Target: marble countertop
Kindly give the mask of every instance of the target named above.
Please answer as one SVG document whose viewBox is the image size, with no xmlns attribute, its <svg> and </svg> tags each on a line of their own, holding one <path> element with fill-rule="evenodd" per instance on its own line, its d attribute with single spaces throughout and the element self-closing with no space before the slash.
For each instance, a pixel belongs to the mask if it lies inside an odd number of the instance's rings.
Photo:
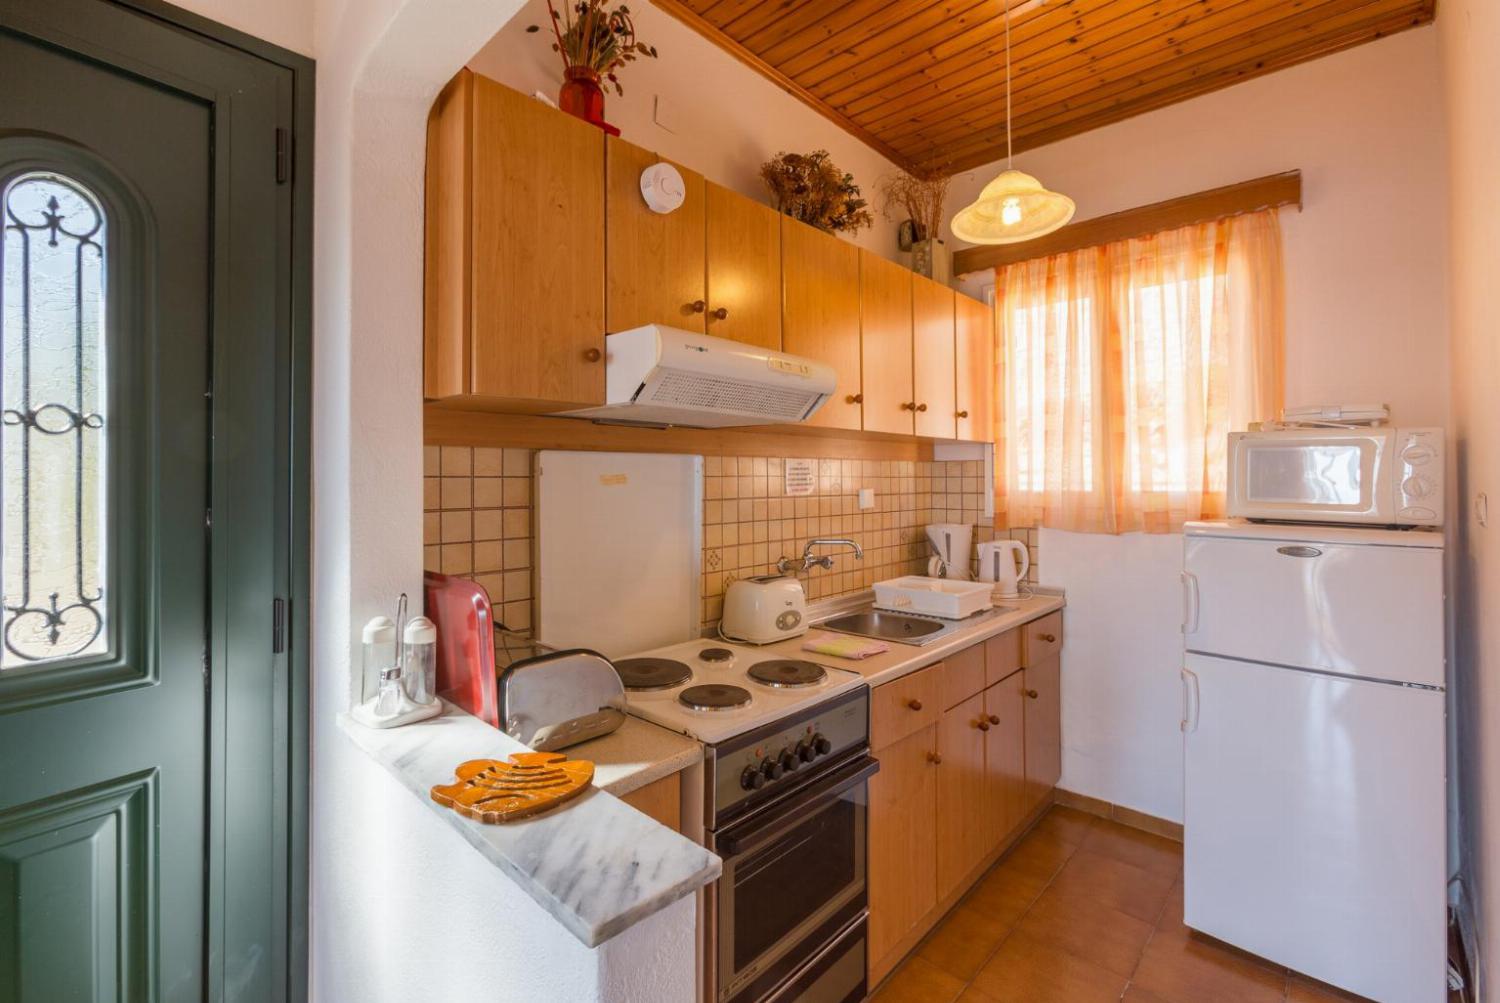
<svg viewBox="0 0 1500 1003">
<path fill-rule="evenodd" d="M 597 786 L 556 809 L 528 819 L 493 825 L 475 822 L 431 800 L 430 787 L 452 781 L 454 767 L 467 759 L 506 759 L 511 753 L 529 751 L 520 742 L 453 706 L 446 704 L 443 716 L 386 731 L 364 728 L 342 713 L 338 721 L 345 734 L 465 840 L 490 864 L 502 870 L 585 945 L 594 947 L 720 876 L 721 860 L 697 843 L 658 823 Z M 641 721 L 637 726 L 597 741 L 614 746 L 612 764 L 598 771 L 602 782 L 621 794 L 674 771 L 667 766 L 686 757 L 689 750 L 652 733 L 672 734 Z M 583 759 L 590 742 L 564 752 Z M 687 742 L 698 755 L 697 743 Z"/>
<path fill-rule="evenodd" d="M 703 753 L 701 744 L 690 738 L 635 717 L 627 717 L 625 723 L 613 733 L 560 751 L 572 758 L 590 760 L 595 763 L 594 785 L 612 795 L 621 796 L 701 762 Z"/>
<path fill-rule="evenodd" d="M 1039 593 L 1032 596 L 1003 602 L 1003 612 L 924 646 L 917 646 L 888 641 L 889 651 L 860 660 L 821 655 L 811 656 L 802 647 L 809 640 L 850 636 L 822 630 L 814 626 L 803 636 L 765 646 L 763 650 L 785 658 L 816 658 L 830 665 L 860 673 L 873 688 L 942 660 L 947 655 L 1029 622 L 1065 606 L 1065 597 L 1060 593 Z"/>
</svg>

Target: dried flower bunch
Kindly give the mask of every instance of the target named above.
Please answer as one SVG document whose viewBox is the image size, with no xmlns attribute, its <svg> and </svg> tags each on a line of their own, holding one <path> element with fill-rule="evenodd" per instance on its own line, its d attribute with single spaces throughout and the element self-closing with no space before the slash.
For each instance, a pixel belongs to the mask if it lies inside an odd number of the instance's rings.
<svg viewBox="0 0 1500 1003">
<path fill-rule="evenodd" d="M 617 68 L 641 56 L 656 58 L 658 50 L 637 40 L 632 16 L 628 6 L 622 4 L 612 9 L 602 0 L 582 0 L 566 5 L 562 14 L 547 0 L 555 39 L 551 48 L 562 57 L 565 70 L 580 67 L 592 70 L 613 85 L 616 93 L 622 95 L 623 90 L 615 73 Z M 540 31 L 540 26 L 532 25 L 526 30 L 533 33 Z"/>
<path fill-rule="evenodd" d="M 762 165 L 760 175 L 774 197 L 776 208 L 782 213 L 826 231 L 852 231 L 873 225 L 873 217 L 851 175 L 840 171 L 830 159 L 827 150 L 818 150 L 810 154 L 782 153 Z"/>
<path fill-rule="evenodd" d="M 912 221 L 915 229 L 914 240 L 940 239 L 944 207 L 952 175 L 936 173 L 917 175 L 904 171 L 883 177 L 880 183 L 884 215 L 890 219 L 893 207 Z"/>
</svg>

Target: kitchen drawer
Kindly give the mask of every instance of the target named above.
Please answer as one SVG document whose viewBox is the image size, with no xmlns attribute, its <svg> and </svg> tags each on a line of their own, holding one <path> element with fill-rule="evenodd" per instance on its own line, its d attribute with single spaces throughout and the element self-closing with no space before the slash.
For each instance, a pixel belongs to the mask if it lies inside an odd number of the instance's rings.
<svg viewBox="0 0 1500 1003">
<path fill-rule="evenodd" d="M 878 750 L 919 730 L 936 724 L 941 714 L 944 691 L 945 663 L 939 663 L 873 689 L 871 706 L 871 748 Z"/>
<path fill-rule="evenodd" d="M 948 656 L 940 663 L 943 679 L 943 692 L 942 709 L 951 708 L 984 690 L 986 681 L 985 658 L 985 644 L 979 643 Z"/>
<path fill-rule="evenodd" d="M 1062 647 L 1063 637 L 1063 624 L 1062 611 L 1059 610 L 1029 623 L 1024 626 L 1023 664 L 1028 667 L 1035 666 L 1058 653 Z"/>
<path fill-rule="evenodd" d="M 1021 649 L 1024 626 L 1004 632 L 983 642 L 985 660 L 984 678 L 986 687 L 992 686 L 1020 669 L 1023 665 Z"/>
</svg>

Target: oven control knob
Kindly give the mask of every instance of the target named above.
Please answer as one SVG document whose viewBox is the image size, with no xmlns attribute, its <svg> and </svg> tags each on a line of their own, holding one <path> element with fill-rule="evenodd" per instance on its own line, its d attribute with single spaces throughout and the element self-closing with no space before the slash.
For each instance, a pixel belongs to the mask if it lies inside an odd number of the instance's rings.
<svg viewBox="0 0 1500 1003">
<path fill-rule="evenodd" d="M 764 786 L 766 779 L 762 774 L 755 766 L 751 765 L 746 767 L 741 776 L 741 786 L 747 790 L 757 790 Z"/>
<path fill-rule="evenodd" d="M 817 755 L 813 739 L 804 739 L 798 742 L 796 749 L 796 756 L 803 762 L 811 762 Z"/>
<path fill-rule="evenodd" d="M 790 748 L 782 749 L 777 761 L 784 771 L 789 772 L 797 770 L 801 766 L 801 761 L 798 757 Z"/>
<path fill-rule="evenodd" d="M 812 739 L 813 747 L 817 755 L 826 755 L 830 753 L 832 749 L 832 744 L 828 738 L 821 734 L 815 734 Z"/>
<path fill-rule="evenodd" d="M 1417 498 L 1425 497 L 1432 492 L 1432 482 L 1426 477 L 1419 475 L 1414 475 L 1405 479 L 1401 486 L 1404 493 L 1410 497 Z"/>
<path fill-rule="evenodd" d="M 762 762 L 761 772 L 766 780 L 776 780 L 780 778 L 783 772 L 783 768 L 776 760 L 768 758 Z"/>
</svg>

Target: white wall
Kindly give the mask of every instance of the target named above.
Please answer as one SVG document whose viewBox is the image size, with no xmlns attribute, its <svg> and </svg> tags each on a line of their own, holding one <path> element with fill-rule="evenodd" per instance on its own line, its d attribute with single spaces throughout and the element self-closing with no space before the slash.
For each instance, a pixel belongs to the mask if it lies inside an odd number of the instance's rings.
<svg viewBox="0 0 1500 1003">
<path fill-rule="evenodd" d="M 243 0 L 174 0 L 176 5 L 225 25 L 307 56 L 314 55 L 314 4 L 305 0 L 258 0 L 248 3 Z"/>
<path fill-rule="evenodd" d="M 1437 31 L 1424 27 L 1019 155 L 1016 165 L 1076 199 L 1082 219 L 1294 168 L 1304 172 L 1304 210 L 1283 213 L 1287 293 L 1287 402 L 1386 401 L 1402 423 L 1445 425 L 1448 415 L 1446 148 Z M 1045 532 L 1040 541 L 1044 583 L 1068 589 L 1064 696 L 1064 787 L 1173 820 L 1181 819 L 1181 746 L 1177 728 L 1179 704 L 1180 535 L 1149 539 Z M 954 207 L 962 205 L 1000 168 L 997 164 L 955 184 Z"/>
<path fill-rule="evenodd" d="M 889 258 L 896 258 L 895 222 L 884 219 L 876 191 L 879 178 L 896 170 L 890 161 L 679 21 L 643 1 L 630 4 L 639 39 L 657 47 L 658 59 L 639 59 L 619 72 L 625 96 L 606 95 L 606 120 L 621 129 L 622 138 L 689 167 L 717 183 L 769 204 L 769 197 L 758 175 L 759 165 L 779 153 L 828 149 L 835 164 L 855 177 L 874 213 L 876 224 L 852 237 L 856 243 Z M 474 70 L 528 94 L 540 90 L 555 101 L 562 78 L 560 57 L 551 50 L 546 6 L 542 0 L 528 0 L 521 14 L 489 42 L 469 64 Z M 658 99 L 664 103 L 670 131 L 655 121 Z M 542 32 L 527 34 L 527 25 L 541 25 Z"/>
<path fill-rule="evenodd" d="M 1457 612 L 1452 677 L 1458 739 L 1457 773 L 1461 799 L 1460 853 L 1464 878 L 1464 900 L 1477 920 L 1479 962 L 1493 962 L 1500 950 L 1500 740 L 1500 607 L 1500 457 L 1500 338 L 1496 333 L 1500 309 L 1500 133 L 1500 8 L 1491 0 L 1443 0 L 1438 19 L 1447 89 L 1449 145 L 1452 179 L 1451 229 L 1452 355 L 1452 430 L 1457 462 L 1451 565 Z M 1496 506 L 1487 526 L 1477 520 L 1476 497 L 1483 492 Z"/>
</svg>

